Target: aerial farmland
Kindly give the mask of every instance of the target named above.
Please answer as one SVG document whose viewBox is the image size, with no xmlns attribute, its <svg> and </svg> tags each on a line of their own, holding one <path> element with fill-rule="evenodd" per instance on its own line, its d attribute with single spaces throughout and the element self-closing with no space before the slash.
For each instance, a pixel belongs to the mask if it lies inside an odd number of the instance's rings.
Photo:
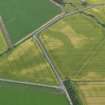
<svg viewBox="0 0 105 105">
<path fill-rule="evenodd" d="M 105 0 L 29 0 L 0 0 L 0 105 L 105 105 L 105 57 Z"/>
</svg>

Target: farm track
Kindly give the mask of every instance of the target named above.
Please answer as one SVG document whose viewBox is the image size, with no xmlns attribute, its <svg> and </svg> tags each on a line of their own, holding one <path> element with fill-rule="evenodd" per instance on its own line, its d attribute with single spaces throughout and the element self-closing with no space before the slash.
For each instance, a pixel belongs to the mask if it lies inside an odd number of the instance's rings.
<svg viewBox="0 0 105 105">
<path fill-rule="evenodd" d="M 4 79 L 0 78 L 0 82 L 4 82 L 14 84 L 21 84 L 29 86 L 33 86 L 36 87 L 34 86 L 39 87 L 43 87 L 47 88 L 58 89 L 59 91 L 60 87 L 58 86 L 54 86 L 48 85 L 37 83 L 30 82 L 22 81 L 12 80 L 8 79 Z"/>
<path fill-rule="evenodd" d="M 61 89 L 64 91 L 66 96 L 68 100 L 70 105 L 73 105 L 72 101 L 66 88 L 63 81 L 61 76 L 59 72 L 58 73 L 59 70 L 58 69 L 52 60 L 46 48 L 43 43 L 40 39 L 39 37 L 35 37 L 34 35 L 33 40 L 35 40 L 36 41 L 43 53 L 43 54 L 51 67 L 53 72 L 55 75 L 60 84 Z"/>
<path fill-rule="evenodd" d="M 88 80 L 71 80 L 74 82 L 86 84 L 84 83 L 91 83 L 92 84 L 94 83 L 97 84 L 95 83 L 100 84 L 105 84 L 105 80 L 96 80 L 92 81 Z"/>
</svg>

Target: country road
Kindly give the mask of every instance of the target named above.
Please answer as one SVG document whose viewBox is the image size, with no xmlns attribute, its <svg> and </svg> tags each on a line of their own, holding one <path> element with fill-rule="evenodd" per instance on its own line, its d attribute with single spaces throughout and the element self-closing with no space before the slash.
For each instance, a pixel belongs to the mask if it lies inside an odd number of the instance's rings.
<svg viewBox="0 0 105 105">
<path fill-rule="evenodd" d="M 85 11 L 89 9 L 102 7 L 105 6 L 105 3 L 101 4 L 103 3 L 98 3 L 100 4 L 93 4 L 88 6 L 84 8 L 80 8 L 79 10 L 79 8 L 75 10 L 75 8 L 72 12 L 66 13 L 63 11 L 59 14 L 50 20 L 40 27 L 31 33 L 21 40 L 14 44 L 16 45 L 13 46 L 16 46 L 20 44 L 31 37 L 35 35 L 35 36 L 39 36 L 41 32 L 47 29 L 55 23 L 67 16 L 71 16 L 81 12 Z"/>
<path fill-rule="evenodd" d="M 70 105 L 73 105 L 72 101 L 69 95 L 65 86 L 63 82 L 63 80 L 59 72 L 57 71 L 59 71 L 55 64 L 54 65 L 53 61 L 50 56 L 42 41 L 41 41 L 39 37 L 33 36 L 33 40 L 35 40 L 40 48 L 42 50 L 43 54 L 48 62 L 52 69 L 51 69 L 55 75 L 60 84 L 61 89 L 64 91 L 66 96 L 68 100 Z"/>
</svg>

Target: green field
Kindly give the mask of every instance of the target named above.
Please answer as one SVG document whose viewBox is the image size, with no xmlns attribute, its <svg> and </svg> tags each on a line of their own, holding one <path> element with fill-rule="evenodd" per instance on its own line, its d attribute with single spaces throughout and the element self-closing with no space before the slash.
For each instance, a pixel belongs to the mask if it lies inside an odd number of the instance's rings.
<svg viewBox="0 0 105 105">
<path fill-rule="evenodd" d="M 0 57 L 0 78 L 10 79 L 24 81 L 34 82 L 38 83 L 53 84 L 57 84 L 54 74 L 53 74 L 49 65 L 44 58 L 41 53 L 36 44 L 36 43 L 33 42 L 32 39 L 30 39 L 26 41 L 12 50 L 8 52 L 1 56 Z"/>
<path fill-rule="evenodd" d="M 0 53 L 2 53 L 7 47 L 7 46 L 3 37 L 2 33 L 0 31 Z"/>
<path fill-rule="evenodd" d="M 83 103 L 83 105 L 105 105 L 105 83 L 101 82 L 100 83 L 98 82 L 93 82 L 89 83 L 81 82 L 82 83 L 77 83 L 78 91 L 80 97 Z"/>
<path fill-rule="evenodd" d="M 48 50 L 52 59 L 57 66 L 59 70 L 59 71 L 62 75 L 63 78 L 67 78 L 66 77 L 73 79 L 88 80 L 104 80 L 105 78 L 105 55 L 104 57 L 105 51 L 105 32 L 104 28 L 93 20 L 88 17 L 81 14 L 80 14 L 73 16 L 69 17 L 65 17 L 65 18 L 54 25 L 47 31 L 43 33 L 42 32 L 41 38 L 43 41 L 43 42 Z"/>
<path fill-rule="evenodd" d="M 86 6 L 83 6 L 81 2 L 79 1 L 81 0 L 64 0 L 65 4 L 64 8 L 66 12 L 68 12 L 69 13 L 81 8 L 81 9 L 85 7 Z M 72 5 L 70 4 L 68 3 L 72 3 Z"/>
<path fill-rule="evenodd" d="M 0 82 L 0 105 L 69 105 L 67 100 L 65 96 L 62 92 L 55 90 L 47 89 L 46 87 L 46 89 L 33 86 L 17 85 L 12 85 L 8 83 L 9 84 L 3 83 Z"/>
<path fill-rule="evenodd" d="M 103 0 L 86 0 L 90 3 L 103 3 L 104 2 L 105 4 L 105 1 Z"/>
<path fill-rule="evenodd" d="M 48 0 L 29 0 L 31 1 L 27 0 L 0 0 L 0 17 L 1 15 L 3 19 L 6 26 L 7 30 L 8 31 L 10 35 L 12 40 L 14 43 L 24 37 L 28 34 L 30 33 L 42 25 L 50 19 L 52 18 L 60 12 L 60 9 L 53 4 Z"/>
<path fill-rule="evenodd" d="M 101 23 L 105 24 L 105 6 L 104 6 L 100 8 L 94 8 L 90 10 L 86 11 L 86 12 L 95 16 Z M 105 26 L 104 25 L 104 27 L 105 27 Z"/>
<path fill-rule="evenodd" d="M 105 4 L 105 0 L 85 0 L 87 2 L 85 4 L 81 2 L 81 0 L 64 0 L 65 4 L 64 8 L 66 12 L 72 12 L 78 9 L 83 9 L 86 8 L 88 6 L 92 5 L 92 4 L 102 4 L 102 3 Z M 96 8 L 92 8 L 93 10 L 96 10 Z M 99 10 L 98 10 L 99 8 L 97 8 L 98 12 Z M 71 3 L 71 4 L 70 4 Z M 101 6 L 100 7 L 101 7 Z M 102 6 L 103 7 L 103 6 Z M 102 10 L 103 10 L 103 9 Z M 103 12 L 103 11 L 102 11 Z"/>
<path fill-rule="evenodd" d="M 47 29 L 42 32 L 39 36 L 39 42 L 42 41 L 42 46 L 36 41 L 34 36 L 24 41 L 1 55 L 0 56 L 0 105 L 68 105 L 70 104 L 65 95 L 65 91 L 60 89 L 48 88 L 48 87 L 33 85 L 28 85 L 28 83 L 36 83 L 43 84 L 51 86 L 56 86 L 63 87 L 58 82 L 56 76 L 53 71 L 58 72 L 61 76 L 62 81 L 74 105 L 105 105 L 105 81 L 105 64 L 105 7 L 100 8 L 94 8 L 84 11 L 78 11 L 78 13 L 74 15 L 67 16 L 57 22 Z M 2 16 L 4 22 L 11 39 L 14 44 L 19 41 L 26 36 L 37 29 L 60 12 L 60 9 L 53 4 L 52 4 L 50 0 L 16 0 L 0 0 L 0 16 Z M 69 3 L 64 6 L 65 13 L 69 13 L 75 10 L 82 9 L 90 5 L 84 5 L 78 0 L 63 0 Z M 0 54 L 7 48 L 5 41 L 1 32 L 0 33 Z M 87 0 L 88 4 L 92 4 L 103 3 L 105 0 Z M 16 81 L 21 82 L 23 83 L 17 83 Z M 45 47 L 45 53 L 43 51 Z"/>
</svg>

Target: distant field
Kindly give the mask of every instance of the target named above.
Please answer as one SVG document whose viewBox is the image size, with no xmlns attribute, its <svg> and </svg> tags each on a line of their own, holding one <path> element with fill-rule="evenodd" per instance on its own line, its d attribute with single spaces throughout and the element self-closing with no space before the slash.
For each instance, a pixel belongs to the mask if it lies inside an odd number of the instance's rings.
<svg viewBox="0 0 105 105">
<path fill-rule="evenodd" d="M 101 3 L 105 2 L 105 0 L 86 0 L 90 3 Z"/>
<path fill-rule="evenodd" d="M 88 17 L 81 14 L 78 14 L 78 15 L 67 17 L 57 23 L 50 28 L 49 29 L 49 30 L 43 33 L 42 32 L 41 39 L 42 39 L 52 58 L 54 62 L 57 66 L 61 73 L 63 78 L 67 78 L 66 77 L 73 79 L 88 80 L 105 80 L 105 55 L 104 57 L 105 51 L 105 30 L 93 20 Z"/>
<path fill-rule="evenodd" d="M 41 53 L 36 44 L 37 43 L 33 43 L 32 39 L 30 39 L 28 40 L 15 48 L 12 50 L 8 52 L 1 56 L 0 57 L 0 78 L 10 79 L 23 81 L 27 81 L 39 83 L 53 84 L 57 84 L 55 77 L 51 71 L 51 69 L 47 62 L 46 61 L 43 57 Z"/>
<path fill-rule="evenodd" d="M 93 83 L 88 83 L 82 82 L 84 83 L 80 82 L 82 83 L 77 83 L 78 85 L 77 86 L 79 89 L 79 93 L 81 100 L 85 103 L 82 105 L 105 105 L 105 83 L 101 83 L 103 82 L 99 83 L 95 82 L 96 83 L 92 82 Z"/>
<path fill-rule="evenodd" d="M 64 9 L 65 7 L 65 11 L 68 12 L 73 12 L 73 10 L 76 10 L 81 8 L 81 9 L 86 7 L 86 5 L 82 5 L 84 4 L 80 1 L 82 0 L 64 0 L 65 4 L 66 2 Z M 87 4 L 88 7 L 90 5 L 93 4 L 105 3 L 105 0 L 86 0 Z M 71 2 L 72 4 L 73 5 L 70 4 Z M 97 11 L 99 9 L 98 7 Z"/>
<path fill-rule="evenodd" d="M 7 30 L 8 31 L 10 35 L 12 40 L 14 43 L 24 37 L 28 34 L 30 33 L 42 25 L 50 19 L 52 18 L 60 12 L 60 9 L 50 2 L 50 0 L 29 0 L 31 1 L 27 0 L 0 0 L 0 17 L 1 15 L 3 19 L 6 26 Z"/>
<path fill-rule="evenodd" d="M 57 93 L 57 90 L 55 90 L 45 89 L 40 87 L 40 88 L 32 86 L 16 85 L 12 85 L 8 83 L 8 84 L 3 83 L 1 84 L 0 82 L 0 105 L 69 105 L 67 100 L 64 94 L 59 91 Z"/>
<path fill-rule="evenodd" d="M 100 8 L 94 8 L 90 10 L 89 10 L 86 12 L 93 15 L 99 20 L 101 20 L 99 21 L 105 24 L 105 6 L 104 6 Z M 104 27 L 105 27 L 105 26 L 104 25 Z"/>
<path fill-rule="evenodd" d="M 0 53 L 4 51 L 5 50 L 7 46 L 3 37 L 2 33 L 0 31 Z"/>
<path fill-rule="evenodd" d="M 85 8 L 84 7 L 80 1 L 81 0 L 64 0 L 65 4 L 66 3 L 64 8 L 66 12 L 73 12 L 73 11 L 81 8 Z M 73 5 L 70 4 L 71 2 L 72 4 Z"/>
</svg>

